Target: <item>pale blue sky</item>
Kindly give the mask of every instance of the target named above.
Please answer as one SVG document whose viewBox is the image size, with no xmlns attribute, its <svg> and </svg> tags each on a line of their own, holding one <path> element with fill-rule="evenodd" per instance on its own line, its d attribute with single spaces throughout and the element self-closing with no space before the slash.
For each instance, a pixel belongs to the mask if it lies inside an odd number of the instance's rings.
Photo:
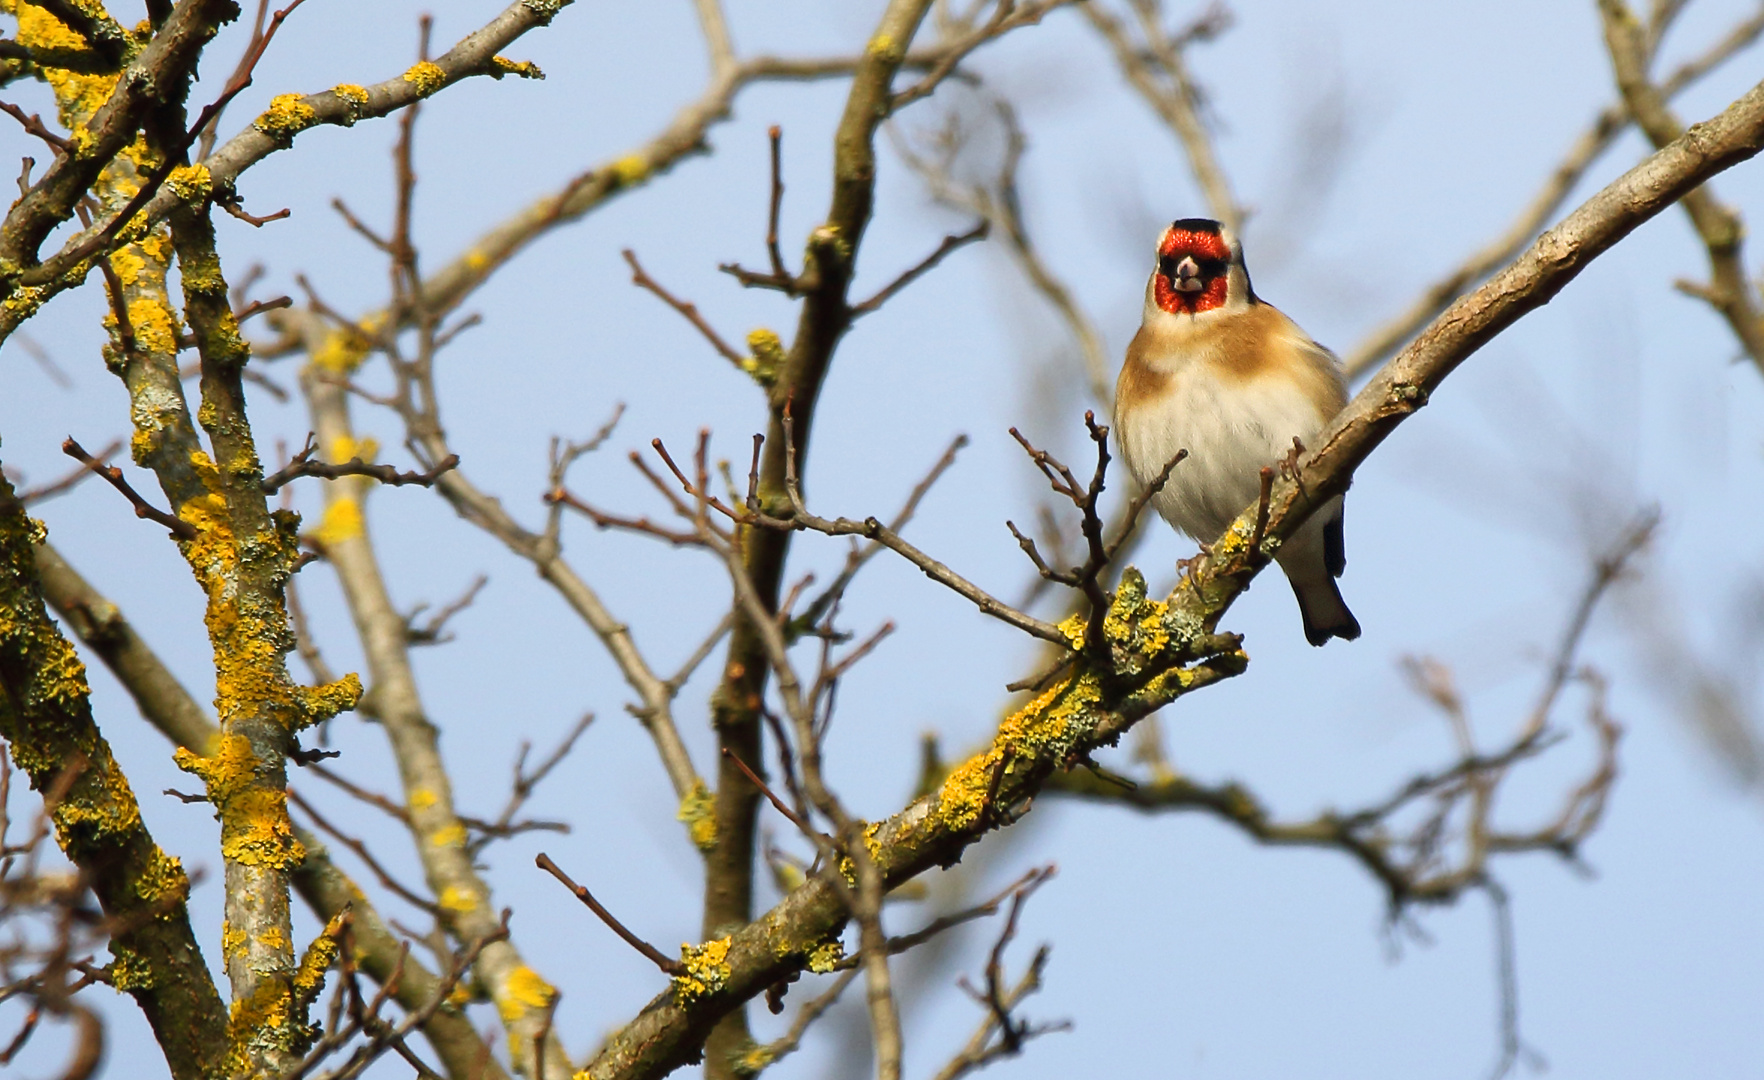
<svg viewBox="0 0 1764 1080">
<path fill-rule="evenodd" d="M 1764 1053 L 1764 805 L 1735 785 L 1662 688 L 1656 634 L 1735 672 L 1755 667 L 1764 470 L 1764 384 L 1712 313 L 1669 287 L 1705 269 L 1689 225 L 1674 211 L 1638 231 L 1562 294 L 1471 360 L 1362 470 L 1348 502 L 1346 595 L 1367 632 L 1359 642 L 1308 648 L 1285 584 L 1268 578 L 1229 615 L 1254 658 L 1248 674 L 1169 709 L 1162 720 L 1177 767 L 1203 779 L 1243 778 L 1284 816 L 1357 805 L 1450 756 L 1449 732 L 1401 683 L 1397 659 L 1426 653 L 1454 666 L 1488 741 L 1517 724 L 1585 573 L 1587 542 L 1623 510 L 1657 501 L 1666 524 L 1647 566 L 1652 595 L 1631 589 L 1596 618 L 1585 657 L 1606 673 L 1626 736 L 1610 815 L 1586 849 L 1591 879 L 1539 855 L 1497 863 L 1515 905 L 1523 1033 L 1560 1078 L 1755 1075 Z M 1051 941 L 1047 988 L 1025 1012 L 1077 1024 L 995 1069 L 1000 1077 L 1476 1078 L 1497 1055 L 1491 918 L 1481 898 L 1417 916 L 1430 941 L 1387 956 L 1379 888 L 1344 855 L 1258 848 L 1222 824 L 1043 803 L 982 861 L 985 882 L 1052 860 L 1061 873 L 1029 903 L 1016 959 Z M 1505 223 L 1613 92 L 1592 3 L 1240 3 L 1236 28 L 1192 57 L 1220 123 L 1219 152 L 1253 218 L 1245 242 L 1259 292 L 1342 350 Z M 443 360 L 444 419 L 466 470 L 528 521 L 538 520 L 547 438 L 591 433 L 620 401 L 629 406 L 608 450 L 578 466 L 575 485 L 603 505 L 656 512 L 623 456 L 657 436 L 682 446 L 704 425 L 732 457 L 764 418 L 758 392 L 659 303 L 629 286 L 621 246 L 731 335 L 794 324 L 785 300 L 736 288 L 716 263 L 763 260 L 766 125 L 785 127 L 784 249 L 793 259 L 827 204 L 829 141 L 844 89 L 834 83 L 749 89 L 703 156 L 540 243 L 473 298 L 484 319 Z M 370 517 L 398 603 L 445 602 L 482 570 L 492 582 L 446 647 L 418 653 L 419 674 L 465 809 L 494 812 L 521 739 L 547 745 L 587 709 L 600 717 L 533 811 L 577 823 L 574 835 L 508 842 L 487 855 L 498 903 L 514 906 L 517 943 L 564 992 L 559 1028 L 578 1059 L 664 986 L 661 977 L 531 866 L 545 849 L 663 948 L 697 936 L 700 863 L 673 818 L 674 800 L 612 665 L 551 591 L 427 492 L 410 488 L 375 494 Z M 988 587 L 1014 596 L 1027 570 L 1002 521 L 1031 517 L 1039 482 L 1004 429 L 1071 446 L 1086 405 L 1079 390 L 1036 390 L 1064 341 L 1000 251 L 967 249 L 856 329 L 841 348 L 821 405 L 810 487 L 823 513 L 888 512 L 957 431 L 974 440 L 912 526 L 913 541 Z M 432 267 L 529 200 L 650 135 L 701 86 L 706 65 L 689 4 L 580 2 L 509 51 L 542 64 L 545 83 L 470 81 L 424 107 L 417 233 Z M 1141 226 L 1203 211 L 1172 138 L 1129 92 L 1081 19 L 1063 12 L 981 55 L 975 67 L 1018 102 L 1030 137 L 1023 196 L 1034 235 L 1120 352 L 1135 326 L 1152 237 Z M 955 752 L 983 738 L 1032 653 L 1022 640 L 903 565 L 878 559 L 849 598 L 853 627 L 895 618 L 900 632 L 844 685 L 829 750 L 832 780 L 861 814 L 886 815 L 910 794 L 923 730 Z M 261 231 L 218 219 L 231 274 L 263 261 L 267 296 L 304 271 L 334 307 L 362 313 L 383 299 L 384 269 L 326 206 L 338 194 L 372 222 L 387 218 L 392 122 L 309 132 L 240 185 L 250 210 L 295 212 Z M 201 700 L 212 694 L 199 593 L 171 547 L 98 484 L 41 508 L 55 543 L 132 617 Z M 65 434 L 94 447 L 126 431 L 125 395 L 98 360 L 100 294 L 94 287 L 59 299 L 26 329 L 76 381 L 61 390 L 17 347 L 0 352 L 5 463 L 38 480 L 60 473 Z M 697 643 L 727 585 L 709 559 L 569 523 L 566 551 L 665 671 Z M 419 4 L 309 1 L 289 22 L 225 127 L 231 131 L 274 93 L 381 79 L 407 65 Z M 94 678 L 99 714 L 161 843 L 208 872 L 192 907 L 211 960 L 218 956 L 220 867 L 209 813 L 151 793 L 192 783 L 102 670 Z M 861 256 L 859 295 L 887 281 L 959 224 L 884 150 L 876 216 Z M 793 55 L 849 51 L 865 40 L 879 4 L 732 1 L 737 48 Z M 948 984 L 983 964 L 987 929 L 974 931 L 907 1013 L 908 1076 L 929 1076 L 967 1036 L 979 1011 Z M 1578 737 L 1518 782 L 1505 807 L 1516 824 L 1546 812 L 1586 762 Z M 359 663 L 334 581 L 321 564 L 300 577 L 326 655 L 341 668 Z M 1738 0 L 1698 0 L 1664 47 L 1668 64 L 1699 50 L 1752 7 Z M 379 731 L 346 717 L 332 726 L 349 774 L 385 786 L 392 781 Z M 159 1064 L 137 1012 L 116 1005 L 110 1075 L 149 1075 Z M 1753 82 L 1756 50 L 1677 101 L 1686 120 L 1711 115 Z M 408 879 L 421 877 L 394 832 L 309 782 L 301 788 L 358 823 Z M 1303 154 L 1303 136 L 1338 109 L 1346 135 L 1334 184 Z M 301 413 L 259 394 L 251 402 L 261 447 L 305 436 Z M 1753 162 L 1714 185 L 1755 222 L 1764 217 L 1764 166 Z M 454 40 L 500 8 L 487 0 L 434 4 L 437 43 Z M 780 1077 L 841 1075 L 829 1027 Z M 713 752 L 696 683 L 678 712 L 701 770 Z M 1138 557 L 1156 583 L 1190 547 L 1163 532 Z M 1603 161 L 1579 198 L 1643 153 L 1631 135 Z M 799 539 L 796 568 L 836 566 L 842 548 Z M 396 444 L 395 418 L 361 407 L 358 426 Z M 911 928 L 923 914 L 893 907 L 890 928 Z M 31 152 L 12 126 L 4 150 Z M 20 1075 L 49 1073 L 47 1052 Z"/>
</svg>

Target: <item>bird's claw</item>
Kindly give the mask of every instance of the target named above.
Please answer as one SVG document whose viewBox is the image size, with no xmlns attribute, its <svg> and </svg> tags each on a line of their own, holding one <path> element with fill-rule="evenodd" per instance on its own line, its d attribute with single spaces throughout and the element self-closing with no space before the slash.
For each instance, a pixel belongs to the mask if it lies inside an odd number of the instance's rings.
<svg viewBox="0 0 1764 1080">
<path fill-rule="evenodd" d="M 1305 490 L 1300 471 L 1299 458 L 1307 450 L 1299 436 L 1293 436 L 1292 447 L 1279 462 L 1281 475 L 1291 479 L 1298 488 L 1302 496 L 1308 498 L 1308 494 Z"/>
</svg>

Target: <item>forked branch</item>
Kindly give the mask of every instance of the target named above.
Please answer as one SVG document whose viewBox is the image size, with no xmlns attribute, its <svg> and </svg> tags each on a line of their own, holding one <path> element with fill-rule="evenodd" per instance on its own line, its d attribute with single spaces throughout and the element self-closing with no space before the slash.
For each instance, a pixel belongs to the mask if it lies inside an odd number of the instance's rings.
<svg viewBox="0 0 1764 1080">
<path fill-rule="evenodd" d="M 457 467 L 460 460 L 457 454 L 450 454 L 423 471 L 401 471 L 389 464 L 371 464 L 356 456 L 345 462 L 331 463 L 313 459 L 318 449 L 314 436 L 309 433 L 307 443 L 290 461 L 288 465 L 263 480 L 261 487 L 266 494 L 273 494 L 283 486 L 301 477 L 317 477 L 331 480 L 353 476 L 368 477 L 388 486 L 414 485 L 430 488 L 445 473 Z"/>
</svg>

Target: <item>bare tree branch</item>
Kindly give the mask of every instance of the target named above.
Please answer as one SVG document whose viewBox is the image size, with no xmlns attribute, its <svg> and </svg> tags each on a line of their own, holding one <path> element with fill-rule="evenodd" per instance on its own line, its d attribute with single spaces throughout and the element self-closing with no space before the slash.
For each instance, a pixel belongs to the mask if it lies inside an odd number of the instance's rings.
<svg viewBox="0 0 1764 1080">
<path fill-rule="evenodd" d="M 1707 186 L 1688 191 L 1680 202 L 1707 250 L 1711 275 L 1710 283 L 1689 291 L 1707 301 L 1724 317 L 1752 363 L 1764 374 L 1764 302 L 1746 270 L 1742 255 L 1744 229 L 1737 212 L 1719 202 Z M 1599 0 L 1599 8 L 1618 85 L 1631 118 L 1656 148 L 1666 147 L 1684 133 L 1683 125 L 1668 107 L 1666 94 L 1648 79 L 1647 64 L 1650 54 L 1645 29 L 1622 0 Z"/>
<path fill-rule="evenodd" d="M 1387 358 L 1464 292 L 1520 253 L 1557 212 L 1590 168 L 1629 126 L 1631 116 L 1621 101 L 1606 107 L 1574 142 L 1540 189 L 1505 229 L 1445 276 L 1426 288 L 1403 312 L 1375 328 L 1360 343 L 1343 354 L 1343 367 L 1350 379 L 1362 375 Z M 1661 83 L 1661 92 L 1670 99 L 1754 43 L 1764 31 L 1764 5 L 1757 13 L 1743 21 L 1702 55 L 1686 62 Z"/>
</svg>

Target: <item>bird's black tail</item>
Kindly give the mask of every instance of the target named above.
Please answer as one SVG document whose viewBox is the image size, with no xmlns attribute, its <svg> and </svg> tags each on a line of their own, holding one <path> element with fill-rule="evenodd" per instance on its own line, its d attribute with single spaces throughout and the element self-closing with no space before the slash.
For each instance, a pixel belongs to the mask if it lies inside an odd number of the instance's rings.
<svg viewBox="0 0 1764 1080">
<path fill-rule="evenodd" d="M 1326 576 L 1305 583 L 1291 582 L 1300 608 L 1307 640 L 1312 646 L 1322 646 L 1333 637 L 1349 640 L 1358 639 L 1362 629 L 1346 605 L 1334 578 Z"/>
</svg>

